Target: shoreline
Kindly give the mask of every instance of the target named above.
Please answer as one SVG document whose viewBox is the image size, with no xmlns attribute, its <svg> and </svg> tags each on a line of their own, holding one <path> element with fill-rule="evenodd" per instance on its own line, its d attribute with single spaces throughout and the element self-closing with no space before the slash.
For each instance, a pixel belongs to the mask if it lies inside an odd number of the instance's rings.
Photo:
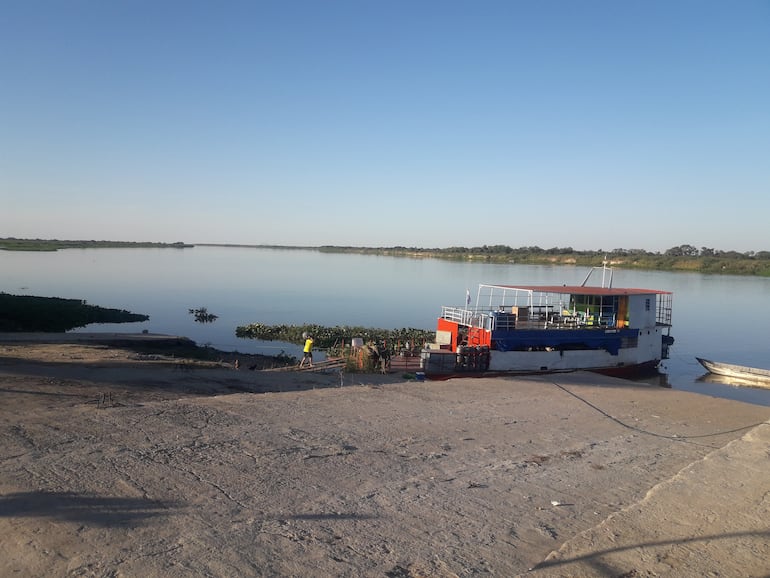
<svg viewBox="0 0 770 578">
<path fill-rule="evenodd" d="M 0 337 L 0 435 L 0 505 L 0 574 L 61 576 L 74 574 L 166 576 L 215 575 L 451 577 L 479 574 L 514 576 L 636 576 L 767 575 L 770 554 L 765 520 L 770 512 L 766 481 L 770 477 L 768 408 L 584 373 L 532 377 L 459 379 L 406 383 L 397 375 L 242 371 L 144 355 L 100 343 L 13 341 Z"/>
<path fill-rule="evenodd" d="M 196 344 L 188 337 L 164 334 L 148 333 L 89 332 L 78 333 L 70 332 L 0 332 L 0 342 L 11 342 L 60 343 L 101 343 L 106 344 L 118 342 L 143 342 Z"/>
<path fill-rule="evenodd" d="M 151 333 L 86 332 L 76 333 L 18 332 L 20 333 L 0 332 L 0 344 L 21 344 L 25 343 L 42 345 L 49 344 L 87 345 L 129 349 L 138 353 L 153 353 L 166 355 L 171 358 L 190 359 L 217 362 L 226 365 L 235 365 L 236 360 L 244 368 L 261 369 L 286 366 L 278 356 L 222 350 L 207 346 L 198 345 L 195 341 L 185 336 Z"/>
</svg>

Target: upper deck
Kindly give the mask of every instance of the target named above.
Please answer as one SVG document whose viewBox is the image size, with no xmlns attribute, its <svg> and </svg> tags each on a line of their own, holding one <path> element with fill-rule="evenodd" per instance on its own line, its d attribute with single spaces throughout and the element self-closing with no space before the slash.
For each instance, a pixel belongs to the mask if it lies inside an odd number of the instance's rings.
<svg viewBox="0 0 770 578">
<path fill-rule="evenodd" d="M 480 284 L 475 304 L 462 307 L 443 307 L 441 318 L 465 326 L 491 331 L 506 331 L 522 329 L 630 328 L 642 328 L 654 326 L 671 326 L 672 304 L 673 293 L 666 291 L 646 289 L 556 285 L 544 286 L 517 286 Z"/>
</svg>

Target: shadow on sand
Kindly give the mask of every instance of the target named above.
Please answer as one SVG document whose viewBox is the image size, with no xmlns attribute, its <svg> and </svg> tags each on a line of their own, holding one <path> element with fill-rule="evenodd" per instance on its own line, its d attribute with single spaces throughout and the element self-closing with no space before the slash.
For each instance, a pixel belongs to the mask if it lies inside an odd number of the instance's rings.
<svg viewBox="0 0 770 578">
<path fill-rule="evenodd" d="M 755 538 L 764 544 L 770 537 L 770 529 L 765 531 L 756 531 L 736 532 L 687 538 L 655 541 L 624 546 L 592 552 L 571 558 L 556 558 L 548 559 L 534 566 L 531 570 L 559 569 L 559 576 L 567 576 L 574 572 L 583 575 L 584 571 L 579 571 L 570 565 L 577 564 L 584 564 L 591 568 L 599 576 L 636 576 L 642 574 L 637 574 L 635 570 L 630 571 L 621 569 L 617 564 L 613 564 L 611 557 L 616 554 L 645 548 L 649 549 L 697 543 L 699 542 L 707 544 L 721 540 Z"/>
<path fill-rule="evenodd" d="M 126 527 L 140 525 L 155 517 L 170 515 L 178 506 L 174 503 L 162 502 L 140 498 L 120 497 L 108 497 L 72 492 L 57 492 L 31 491 L 8 494 L 0 497 L 0 517 L 39 517 L 103 527 Z"/>
</svg>

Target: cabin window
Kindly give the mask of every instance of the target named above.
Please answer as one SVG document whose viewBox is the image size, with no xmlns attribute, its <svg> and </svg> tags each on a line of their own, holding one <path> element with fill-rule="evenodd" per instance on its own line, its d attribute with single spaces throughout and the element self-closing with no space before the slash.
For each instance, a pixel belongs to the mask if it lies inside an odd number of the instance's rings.
<svg viewBox="0 0 770 578">
<path fill-rule="evenodd" d="M 618 296 L 607 296 L 593 295 L 581 296 L 579 295 L 575 297 L 571 307 L 577 312 L 585 315 L 589 325 L 616 326 L 618 319 L 617 319 L 620 308 L 620 302 Z M 623 317 L 626 318 L 627 312 L 623 312 Z"/>
<path fill-rule="evenodd" d="M 650 298 L 646 298 L 648 299 L 645 299 L 645 311 L 650 311 L 651 309 L 651 302 Z"/>
</svg>

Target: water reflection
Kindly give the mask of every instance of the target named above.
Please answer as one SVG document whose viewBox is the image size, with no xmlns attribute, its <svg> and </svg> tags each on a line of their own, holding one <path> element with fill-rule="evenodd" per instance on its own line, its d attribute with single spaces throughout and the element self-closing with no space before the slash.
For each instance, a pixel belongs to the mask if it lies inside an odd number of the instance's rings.
<svg viewBox="0 0 770 578">
<path fill-rule="evenodd" d="M 770 406 L 770 389 L 766 386 L 744 380 L 715 375 L 710 373 L 705 373 L 695 378 L 695 382 L 696 388 L 690 390 L 712 396 L 737 400 L 759 405 Z"/>
<path fill-rule="evenodd" d="M 650 372 L 650 375 L 642 376 L 632 379 L 632 381 L 656 386 L 669 389 L 673 387 L 669 380 L 668 374 L 660 371 Z"/>
</svg>

